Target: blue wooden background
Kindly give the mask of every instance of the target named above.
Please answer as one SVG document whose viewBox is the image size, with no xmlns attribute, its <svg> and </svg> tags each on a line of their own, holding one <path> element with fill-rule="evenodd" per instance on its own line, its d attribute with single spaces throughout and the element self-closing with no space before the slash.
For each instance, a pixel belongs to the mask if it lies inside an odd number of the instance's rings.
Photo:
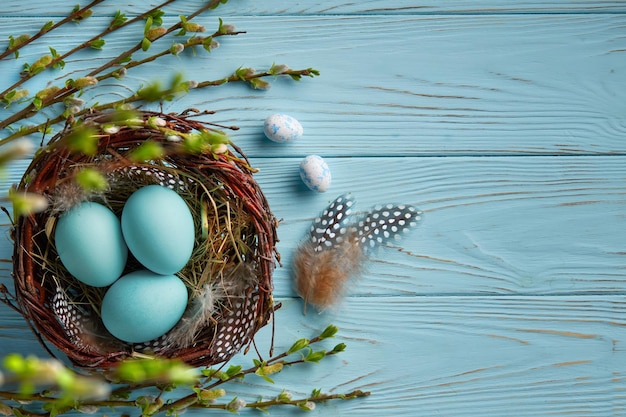
<svg viewBox="0 0 626 417">
<path fill-rule="evenodd" d="M 274 62 L 320 69 L 321 77 L 296 83 L 280 79 L 265 93 L 234 84 L 192 93 L 180 100 L 164 104 L 164 111 L 179 111 L 189 107 L 218 110 L 212 121 L 241 126 L 233 137 L 260 170 L 257 176 L 280 223 L 280 248 L 284 266 L 275 272 L 275 296 L 283 305 L 276 315 L 276 348 L 287 348 L 296 338 L 313 336 L 331 322 L 338 326 L 348 352 L 317 365 L 284 370 L 267 389 L 261 380 L 234 387 L 233 396 L 255 392 L 278 393 L 284 388 L 303 396 L 315 387 L 334 393 L 358 389 L 373 391 L 369 398 L 320 406 L 310 415 L 577 416 L 626 416 L 626 28 L 626 1 L 398 0 L 275 0 L 269 1 L 233 0 L 198 20 L 213 28 L 219 15 L 248 34 L 221 40 L 221 47 L 208 56 L 170 58 L 130 74 L 121 86 L 130 88 L 177 71 L 199 81 L 225 76 L 241 65 L 264 69 Z M 337 311 L 302 316 L 302 304 L 292 291 L 290 260 L 311 221 L 334 196 L 351 191 L 361 209 L 387 202 L 412 203 L 424 210 L 424 221 L 409 238 L 378 253 Z M 55 32 L 22 53 L 22 59 L 2 63 L 2 84 L 16 78 L 23 62 L 31 62 L 51 46 L 63 52 L 82 35 L 98 33 L 118 8 L 129 14 L 145 1 L 107 1 L 81 26 Z M 0 50 L 5 48 L 8 35 L 31 31 L 69 11 L 77 1 L 3 0 L 0 6 Z M 0 304 L 0 356 L 13 351 L 45 355 L 21 318 Z M 313 153 L 325 156 L 333 172 L 333 185 L 326 194 L 316 194 L 304 188 L 297 173 L 300 158 Z M 64 72 L 78 75 L 136 43 L 141 26 L 112 38 L 102 52 L 88 52 L 69 59 Z M 302 121 L 306 134 L 298 143 L 278 145 L 262 137 L 263 118 L 277 112 L 287 112 Z M 2 176 L 1 193 L 22 176 L 27 161 L 18 161 Z M 166 23 L 192 10 L 198 1 L 180 0 L 167 10 Z M 0 258 L 10 258 L 12 248 L 7 224 L 3 225 Z M 112 97 L 120 81 L 98 90 L 97 101 Z M 268 349 L 269 328 L 258 334 L 259 349 Z M 10 264 L 5 263 L 0 282 L 11 285 Z M 274 409 L 272 415 L 300 415 L 300 411 Z M 44 86 L 35 82 L 27 86 L 33 91 Z"/>
</svg>

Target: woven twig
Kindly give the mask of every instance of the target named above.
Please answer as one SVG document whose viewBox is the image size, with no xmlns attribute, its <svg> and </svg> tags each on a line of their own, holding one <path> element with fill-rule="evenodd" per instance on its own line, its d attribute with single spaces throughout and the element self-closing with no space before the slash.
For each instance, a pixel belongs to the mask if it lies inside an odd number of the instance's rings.
<svg viewBox="0 0 626 417">
<path fill-rule="evenodd" d="M 48 211 L 18 218 L 15 227 L 14 273 L 16 296 L 20 310 L 38 335 L 63 352 L 75 365 L 91 368 L 108 368 L 129 357 L 148 354 L 181 359 L 192 365 L 211 365 L 225 361 L 250 343 L 255 333 L 270 320 L 274 309 L 272 294 L 272 275 L 278 256 L 276 249 L 276 220 L 261 189 L 252 177 L 253 171 L 241 150 L 231 144 L 224 153 L 200 152 L 181 152 L 181 144 L 172 141 L 164 132 L 145 123 L 139 126 L 121 126 L 112 133 L 102 127 L 109 116 L 105 114 L 92 114 L 80 123 L 95 127 L 99 134 L 97 153 L 91 157 L 60 145 L 72 131 L 71 125 L 51 139 L 50 143 L 34 157 L 19 185 L 18 190 L 45 195 L 52 203 Z M 196 248 L 189 264 L 179 275 L 188 286 L 192 297 L 212 286 L 222 296 L 212 312 L 211 319 L 204 323 L 191 340 L 181 343 L 167 336 L 143 345 L 132 345 L 117 340 L 104 331 L 99 318 L 98 303 L 101 291 L 87 289 L 70 276 L 60 263 L 52 238 L 55 221 L 68 204 L 57 204 L 72 187 L 73 176 L 81 167 L 90 167 L 100 170 L 110 181 L 109 191 L 79 197 L 101 201 L 116 211 L 131 191 L 145 184 L 172 180 L 179 188 L 179 193 L 188 203 L 198 226 Z M 156 117 L 166 122 L 166 129 L 183 133 L 208 130 L 206 124 L 191 119 L 185 115 L 172 115 L 150 112 L 140 112 L 144 121 Z M 166 152 L 160 160 L 136 163 L 128 155 L 147 140 L 158 142 Z M 208 211 L 216 221 L 207 228 L 205 219 L 197 217 Z M 220 242 L 205 241 L 227 235 Z M 129 262 L 126 273 L 136 267 Z"/>
</svg>

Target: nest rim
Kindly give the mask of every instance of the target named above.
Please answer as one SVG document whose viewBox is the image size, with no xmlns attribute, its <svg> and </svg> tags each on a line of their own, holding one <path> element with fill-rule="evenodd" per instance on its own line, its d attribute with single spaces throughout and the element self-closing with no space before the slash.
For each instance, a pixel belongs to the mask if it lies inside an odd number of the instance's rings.
<svg viewBox="0 0 626 417">
<path fill-rule="evenodd" d="M 69 124 L 49 141 L 34 157 L 17 187 L 18 191 L 40 193 L 52 199 L 59 180 L 67 178 L 68 171 L 81 164 L 105 163 L 113 170 L 134 166 L 165 167 L 178 171 L 182 169 L 202 185 L 210 178 L 221 184 L 223 192 L 242 205 L 249 217 L 252 230 L 256 233 L 253 240 L 256 245 L 253 255 L 258 281 L 247 288 L 241 306 L 222 312 L 212 329 L 204 329 L 203 337 L 192 346 L 157 349 L 149 355 L 179 359 L 193 366 L 209 366 L 225 362 L 245 347 L 249 347 L 259 329 L 270 322 L 274 311 L 272 274 L 280 258 L 276 248 L 277 239 L 277 222 L 261 189 L 252 176 L 254 172 L 242 150 L 230 143 L 225 151 L 216 154 L 210 150 L 199 152 L 180 152 L 181 143 L 170 140 L 164 131 L 186 133 L 213 131 L 210 124 L 193 119 L 188 113 L 172 114 L 140 110 L 141 126 L 123 125 L 113 131 L 105 132 L 102 128 L 111 117 L 111 113 L 93 113 L 83 118 L 79 123 L 97 128 L 98 137 L 95 158 L 60 145 L 74 130 L 76 124 Z M 13 277 L 18 308 L 40 341 L 50 351 L 47 344 L 51 344 L 64 354 L 73 364 L 81 368 L 107 369 L 115 366 L 124 359 L 143 355 L 128 343 L 121 349 L 104 352 L 89 344 L 78 346 L 51 308 L 54 285 L 44 279 L 46 266 L 36 258 L 45 239 L 50 240 L 50 220 L 55 214 L 49 209 L 43 212 L 17 217 L 14 227 Z M 128 154 L 147 141 L 157 142 L 166 152 L 161 160 L 139 162 L 130 160 Z M 219 347 L 221 332 L 231 331 L 234 319 L 241 325 L 235 330 L 242 338 L 229 351 Z M 152 123 L 155 117 L 164 122 L 163 128 L 157 128 Z"/>
</svg>

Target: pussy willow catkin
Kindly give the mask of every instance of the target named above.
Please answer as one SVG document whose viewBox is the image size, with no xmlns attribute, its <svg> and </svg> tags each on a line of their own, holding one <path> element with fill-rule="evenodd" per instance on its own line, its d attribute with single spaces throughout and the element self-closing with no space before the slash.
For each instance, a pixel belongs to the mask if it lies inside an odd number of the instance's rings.
<svg viewBox="0 0 626 417">
<path fill-rule="evenodd" d="M 416 225 L 421 218 L 421 212 L 414 207 L 406 205 L 392 205 L 378 206 L 356 219 L 351 216 L 354 199 L 347 195 L 341 195 L 336 199 L 323 211 L 322 215 L 314 220 L 306 240 L 300 244 L 295 254 L 294 261 L 295 289 L 307 304 L 311 304 L 321 310 L 334 306 L 343 296 L 348 280 L 360 273 L 363 263 L 374 249 L 392 240 L 397 239 L 405 232 Z"/>
</svg>

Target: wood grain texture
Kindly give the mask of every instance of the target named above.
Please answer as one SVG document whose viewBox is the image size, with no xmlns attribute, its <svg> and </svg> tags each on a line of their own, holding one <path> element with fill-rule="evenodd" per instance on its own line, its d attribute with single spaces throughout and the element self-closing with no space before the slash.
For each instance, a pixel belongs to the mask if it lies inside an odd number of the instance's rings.
<svg viewBox="0 0 626 417">
<path fill-rule="evenodd" d="M 449 0 L 444 2 L 433 0 L 426 0 L 418 2 L 411 0 L 365 0 L 359 1 L 335 0 L 322 2 L 315 0 L 272 1 L 262 2 L 251 0 L 230 0 L 227 4 L 220 7 L 220 13 L 226 15 L 345 15 L 398 14 L 406 15 L 425 14 L 503 14 L 542 13 L 624 13 L 626 9 L 623 1 L 593 1 L 555 0 L 551 1 L 531 0 L 516 1 L 508 0 L 487 0 L 478 2 L 469 0 Z M 76 3 L 60 1 L 51 4 L 42 0 L 34 0 L 17 7 L 11 7 L 11 2 L 7 2 L 0 6 L 0 16 L 58 16 L 71 9 Z M 96 7 L 100 14 L 120 9 L 129 13 L 144 8 L 146 4 L 156 5 L 162 2 L 153 0 L 148 2 L 123 0 L 124 1 L 106 2 Z M 189 0 L 178 0 L 172 7 L 172 13 L 191 13 L 197 1 Z M 90 1 L 83 1 L 82 6 L 86 5 Z"/>
<path fill-rule="evenodd" d="M 338 337 L 323 344 L 329 350 L 337 343 L 347 343 L 347 352 L 319 364 L 287 369 L 274 377 L 276 383 L 269 387 L 258 378 L 234 387 L 230 394 L 243 396 L 263 390 L 269 396 L 276 395 L 286 388 L 296 396 L 306 396 L 312 387 L 320 387 L 329 392 L 344 392 L 354 389 L 371 390 L 373 395 L 365 399 L 321 405 L 310 415 L 329 416 L 375 416 L 386 415 L 409 416 L 417 415 L 472 416 L 527 416 L 566 415 L 607 417 L 624 415 L 626 404 L 623 394 L 626 387 L 626 372 L 622 365 L 626 359 L 625 343 L 626 307 L 623 297 L 401 297 L 351 298 L 340 312 L 302 316 L 300 303 L 288 298 L 277 314 L 276 350 L 286 349 L 298 338 L 313 336 L 331 322 L 341 328 Z M 40 352 L 25 333 L 13 332 L 10 347 L 22 346 L 25 352 Z M 258 335 L 260 353 L 267 354 L 270 329 L 265 327 Z M 301 412 L 288 409 L 274 409 L 272 416 L 298 416 Z M 254 355 L 233 358 L 233 363 L 249 364 Z M 10 318 L 7 326 L 20 327 L 19 320 Z M 10 351 L 5 344 L 0 344 L 0 354 Z M 208 415 L 199 411 L 187 415 Z"/>
<path fill-rule="evenodd" d="M 310 415 L 363 416 L 626 416 L 626 367 L 625 363 L 626 289 L 626 4 L 622 1 L 410 1 L 231 0 L 217 11 L 199 20 L 212 28 L 220 15 L 248 34 L 221 40 L 221 47 L 208 56 L 169 58 L 142 71 L 131 71 L 123 82 L 108 82 L 88 99 L 101 101 L 134 91 L 139 85 L 180 70 L 191 80 L 220 78 L 240 66 L 267 67 L 273 62 L 320 69 L 323 76 L 296 84 L 278 79 L 269 91 L 259 92 L 235 84 L 193 93 L 162 108 L 169 112 L 194 107 L 218 110 L 205 120 L 241 127 L 232 137 L 260 170 L 256 176 L 280 222 L 279 233 L 283 267 L 275 271 L 275 297 L 284 305 L 276 314 L 276 350 L 285 349 L 300 337 L 310 337 L 332 322 L 340 328 L 339 337 L 325 346 L 345 341 L 348 351 L 322 364 L 284 370 L 269 387 L 259 379 L 236 386 L 230 394 L 244 396 L 261 391 L 277 394 L 285 387 L 299 397 L 318 387 L 335 393 L 364 388 L 374 394 L 366 399 L 321 405 Z M 302 303 L 291 290 L 291 257 L 313 219 L 335 195 L 351 191 L 360 211 L 386 202 L 413 203 L 425 212 L 420 226 L 405 239 L 374 254 L 344 302 L 334 310 L 302 316 Z M 130 1 L 104 2 L 94 17 L 76 27 L 58 31 L 24 51 L 20 60 L 1 63 L 3 79 L 16 80 L 23 63 L 34 61 L 52 45 L 61 53 L 76 41 L 76 30 L 95 34 L 118 8 L 131 14 L 146 2 Z M 6 46 L 7 35 L 31 31 L 75 6 L 75 1 L 21 3 L 11 0 L 0 5 L 0 50 Z M 46 356 L 19 315 L 0 305 L 0 356 L 13 351 Z M 139 25 L 111 38 L 103 51 L 90 51 L 69 59 L 64 71 L 76 77 L 136 43 L 143 29 Z M 332 168 L 333 182 L 330 192 L 316 195 L 303 187 L 298 175 L 299 159 L 312 152 L 324 156 Z M 264 117 L 286 111 L 301 120 L 306 132 L 301 141 L 287 145 L 272 144 L 261 134 Z M 24 173 L 26 160 L 11 164 L 0 181 L 1 194 Z M 167 12 L 166 24 L 189 12 L 197 1 L 180 0 Z M 10 258 L 12 248 L 7 224 L 0 228 L 0 260 Z M 260 353 L 268 354 L 270 327 L 256 337 Z M 9 263 L 0 264 L 0 284 L 11 286 Z M 298 410 L 275 409 L 272 416 L 301 416 Z M 238 356 L 233 363 L 249 363 L 252 354 Z M 28 84 L 31 92 L 46 86 L 38 81 Z M 170 46 L 168 42 L 154 45 L 156 51 Z"/>
<path fill-rule="evenodd" d="M 111 90 L 100 90 L 96 96 L 84 95 L 91 103 L 119 97 L 160 76 L 166 81 L 174 71 L 182 71 L 186 78 L 199 81 L 222 78 L 241 66 L 267 68 L 274 62 L 289 64 L 293 68 L 317 67 L 323 75 L 316 80 L 304 80 L 293 89 L 293 82 L 279 79 L 270 91 L 260 92 L 236 84 L 195 92 L 163 108 L 169 112 L 192 106 L 220 111 L 211 120 L 242 127 L 235 140 L 252 156 L 300 156 L 321 151 L 334 156 L 612 154 L 625 152 L 626 115 L 626 66 L 623 15 L 500 15 L 496 16 L 411 16 L 233 17 L 229 20 L 248 34 L 221 40 L 223 46 L 208 56 L 173 58 L 152 65 L 150 71 L 131 71 L 122 84 L 108 80 Z M 288 111 L 305 125 L 305 139 L 286 148 L 262 139 L 262 120 L 271 113 Z M 103 51 L 89 51 L 67 60 L 66 72 L 76 77 L 136 43 L 141 29 L 137 26 L 114 38 Z M 33 62 L 52 45 L 60 52 L 68 50 L 73 31 L 59 31 L 24 52 L 21 60 L 9 62 L 7 79 L 16 80 L 23 62 Z M 33 26 L 37 20 L 19 18 L 9 27 L 0 27 L 0 39 Z M 93 34 L 109 22 L 95 19 L 83 23 L 80 29 Z M 25 86 L 34 93 L 46 85 L 36 79 Z M 155 50 L 170 48 L 168 42 L 154 45 Z M 215 17 L 206 24 L 216 25 Z"/>
<path fill-rule="evenodd" d="M 624 248 L 626 224 L 626 157 L 554 157 L 482 158 L 461 157 L 449 158 L 327 158 L 334 177 L 331 191 L 324 194 L 312 194 L 300 181 L 297 158 L 260 158 L 250 160 L 260 171 L 255 177 L 267 195 L 273 212 L 281 220 L 278 246 L 284 266 L 275 272 L 276 295 L 291 296 L 291 260 L 296 246 L 305 236 L 312 221 L 335 196 L 350 192 L 357 201 L 356 210 L 364 211 L 375 205 L 391 202 L 412 204 L 424 211 L 423 220 L 417 229 L 401 241 L 376 253 L 368 264 L 362 280 L 357 281 L 353 293 L 362 295 L 419 294 L 567 294 L 626 293 L 626 277 Z M 15 163 L 1 189 L 18 180 L 25 168 L 23 163 Z M 10 241 L 0 241 L 0 253 L 10 253 Z"/>
<path fill-rule="evenodd" d="M 421 294 L 535 293 L 539 294 L 624 292 L 624 244 L 626 189 L 626 172 L 623 158 L 608 157 L 588 158 L 523 157 L 518 158 L 332 158 L 328 161 L 334 173 L 333 195 L 314 196 L 303 190 L 296 172 L 298 159 L 281 161 L 280 166 L 272 160 L 259 160 L 258 180 L 269 193 L 270 203 L 276 215 L 284 220 L 279 229 L 281 240 L 279 245 L 285 265 L 289 266 L 295 245 L 303 238 L 310 222 L 335 195 L 351 192 L 357 201 L 357 209 L 364 211 L 375 205 L 389 202 L 414 204 L 424 211 L 423 220 L 418 228 L 396 247 L 380 251 L 369 264 L 364 280 L 358 283 L 357 292 L 390 294 L 408 291 Z M 277 272 L 277 290 L 281 290 L 286 270 Z"/>
</svg>

